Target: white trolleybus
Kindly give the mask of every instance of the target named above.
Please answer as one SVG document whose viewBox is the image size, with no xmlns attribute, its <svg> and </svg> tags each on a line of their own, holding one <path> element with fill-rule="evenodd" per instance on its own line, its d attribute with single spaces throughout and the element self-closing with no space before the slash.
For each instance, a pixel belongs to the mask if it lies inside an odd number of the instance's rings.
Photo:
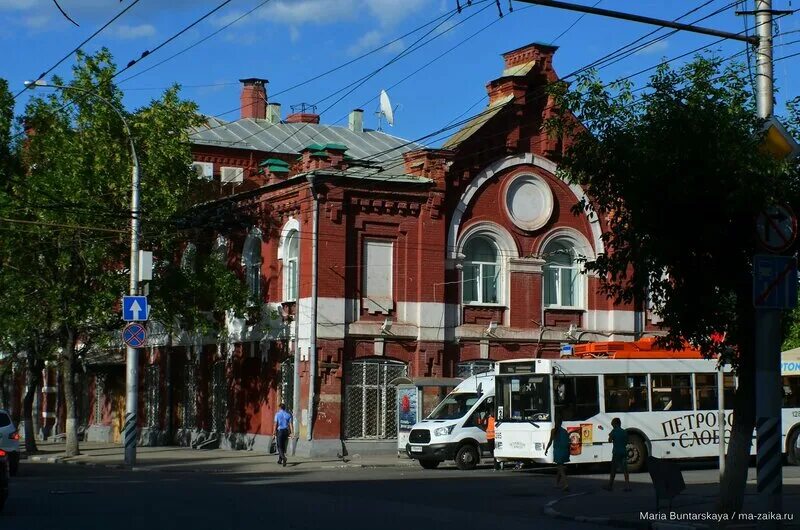
<svg viewBox="0 0 800 530">
<path fill-rule="evenodd" d="M 719 456 L 719 392 L 722 387 L 724 437 L 729 440 L 733 418 L 732 413 L 735 380 L 729 368 L 719 371 L 715 360 L 705 360 L 697 350 L 669 351 L 655 349 L 652 338 L 635 342 L 611 342 L 576 345 L 570 358 L 500 361 L 495 366 L 495 387 L 497 416 L 495 457 L 499 461 L 552 463 L 553 452 L 544 455 L 555 415 L 560 417 L 570 436 L 570 463 L 607 462 L 611 460 L 611 445 L 608 441 L 612 418 L 619 417 L 629 435 L 628 466 L 631 471 L 642 470 L 648 456 L 666 459 L 682 459 Z M 800 363 L 786 362 L 782 362 L 784 398 L 783 423 L 783 449 L 794 463 L 800 424 Z"/>
</svg>

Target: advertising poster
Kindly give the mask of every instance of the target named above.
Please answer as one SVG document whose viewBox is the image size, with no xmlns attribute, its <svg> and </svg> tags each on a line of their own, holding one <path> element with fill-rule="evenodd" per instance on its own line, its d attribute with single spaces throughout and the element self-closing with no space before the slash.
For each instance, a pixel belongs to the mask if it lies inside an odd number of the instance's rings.
<svg viewBox="0 0 800 530">
<path fill-rule="evenodd" d="M 593 445 L 593 424 L 584 423 L 586 424 L 581 424 L 581 432 L 582 444 L 589 445 Z"/>
<path fill-rule="evenodd" d="M 579 425 L 574 427 L 567 427 L 567 431 L 569 436 L 569 445 L 570 455 L 580 455 L 582 452 L 582 442 L 581 433 L 582 429 Z"/>
<path fill-rule="evenodd" d="M 398 412 L 399 416 L 398 423 L 398 427 L 400 431 L 410 431 L 412 427 L 417 421 L 417 409 L 418 405 L 417 400 L 417 387 L 411 388 L 398 388 L 397 392 L 398 400 Z"/>
</svg>

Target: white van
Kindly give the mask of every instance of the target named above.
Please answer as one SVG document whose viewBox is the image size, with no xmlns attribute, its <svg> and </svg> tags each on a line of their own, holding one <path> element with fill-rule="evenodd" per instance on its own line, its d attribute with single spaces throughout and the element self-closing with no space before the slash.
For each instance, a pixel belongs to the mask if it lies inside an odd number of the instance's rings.
<svg viewBox="0 0 800 530">
<path fill-rule="evenodd" d="M 406 450 L 409 457 L 419 460 L 421 466 L 427 469 L 435 468 L 444 460 L 454 460 L 458 468 L 464 470 L 474 469 L 484 454 L 491 457 L 491 451 L 486 437 L 485 422 L 490 412 L 494 415 L 495 403 L 494 383 L 495 376 L 493 371 L 471 376 L 460 383 L 425 419 L 414 425 L 410 433 Z M 483 422 L 483 426 L 478 425 Z"/>
</svg>

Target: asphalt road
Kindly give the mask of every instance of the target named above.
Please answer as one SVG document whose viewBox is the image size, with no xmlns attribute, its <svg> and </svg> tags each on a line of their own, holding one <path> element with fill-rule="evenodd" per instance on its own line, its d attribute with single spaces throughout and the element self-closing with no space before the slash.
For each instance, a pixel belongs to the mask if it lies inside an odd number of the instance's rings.
<svg viewBox="0 0 800 530">
<path fill-rule="evenodd" d="M 552 476 L 510 472 L 496 473 L 489 469 L 467 473 L 444 469 L 432 472 L 416 468 L 338 469 L 308 471 L 285 469 L 268 474 L 238 473 L 184 473 L 116 470 L 70 465 L 28 463 L 13 481 L 5 511 L 0 516 L 0 529 L 101 529 L 108 530 L 179 528 L 206 529 L 280 528 L 285 529 L 391 529 L 416 530 L 446 528 L 573 528 L 590 530 L 600 527 L 553 519 L 541 513 L 543 505 L 560 493 L 553 489 Z"/>
</svg>

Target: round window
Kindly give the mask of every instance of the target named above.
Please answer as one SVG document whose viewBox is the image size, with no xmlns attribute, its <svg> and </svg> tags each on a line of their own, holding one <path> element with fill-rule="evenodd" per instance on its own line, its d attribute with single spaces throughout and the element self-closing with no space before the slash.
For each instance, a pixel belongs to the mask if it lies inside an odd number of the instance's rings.
<svg viewBox="0 0 800 530">
<path fill-rule="evenodd" d="M 544 226 L 551 217 L 553 210 L 553 197 L 551 189 L 543 179 L 534 175 L 522 175 L 513 179 L 506 188 L 505 204 L 507 213 L 514 224 L 525 231 L 534 231 Z"/>
</svg>

